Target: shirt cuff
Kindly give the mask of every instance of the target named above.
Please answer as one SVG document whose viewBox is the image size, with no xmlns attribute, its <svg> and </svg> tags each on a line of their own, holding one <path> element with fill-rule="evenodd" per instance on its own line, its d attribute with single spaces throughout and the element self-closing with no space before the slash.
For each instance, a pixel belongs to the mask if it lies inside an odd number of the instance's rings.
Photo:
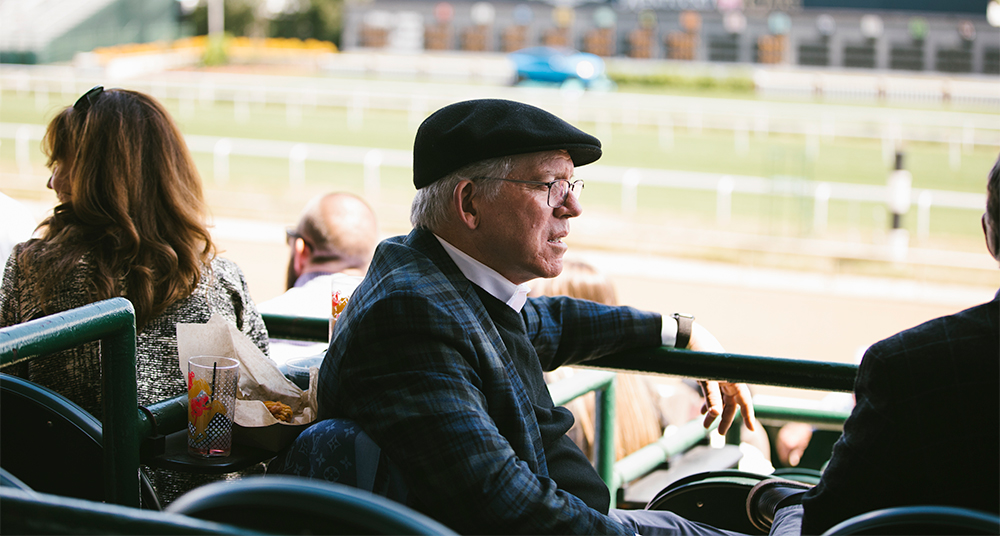
<svg viewBox="0 0 1000 536">
<path fill-rule="evenodd" d="M 662 316 L 662 321 L 661 342 L 663 346 L 675 347 L 678 328 L 677 320 L 671 316 Z"/>
</svg>

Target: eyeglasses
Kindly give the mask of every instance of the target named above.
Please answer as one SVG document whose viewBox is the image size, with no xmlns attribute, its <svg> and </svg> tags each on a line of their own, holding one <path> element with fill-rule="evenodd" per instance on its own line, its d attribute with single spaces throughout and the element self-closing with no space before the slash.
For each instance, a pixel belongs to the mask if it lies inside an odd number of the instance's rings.
<svg viewBox="0 0 1000 536">
<path fill-rule="evenodd" d="M 73 107 L 75 111 L 84 114 L 88 111 L 104 90 L 104 86 L 95 86 L 82 95 L 75 103 Z"/>
<path fill-rule="evenodd" d="M 289 245 L 292 245 L 295 240 L 299 239 L 303 240 L 303 243 L 311 250 L 315 249 L 308 239 L 299 233 L 297 231 L 295 228 L 290 227 L 286 229 L 286 239 Z"/>
<path fill-rule="evenodd" d="M 545 185 L 548 189 L 547 205 L 552 208 L 558 208 L 563 207 L 569 195 L 572 191 L 578 199 L 584 188 L 584 180 L 579 180 L 571 181 L 567 179 L 557 179 L 547 183 L 532 181 L 518 180 L 495 177 L 477 177 L 477 179 L 498 180 L 508 182 L 538 185 Z"/>
</svg>

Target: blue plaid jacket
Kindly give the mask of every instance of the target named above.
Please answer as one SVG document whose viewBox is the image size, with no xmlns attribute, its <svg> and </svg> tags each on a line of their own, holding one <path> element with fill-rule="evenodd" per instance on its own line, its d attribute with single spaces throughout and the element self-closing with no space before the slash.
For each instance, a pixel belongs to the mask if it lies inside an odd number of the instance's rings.
<svg viewBox="0 0 1000 536">
<path fill-rule="evenodd" d="M 832 457 L 818 485 L 804 495 L 802 534 L 819 534 L 843 520 L 871 510 L 908 505 L 951 505 L 998 513 L 1000 509 L 1000 298 L 1000 291 L 992 301 L 949 316 L 937 318 L 876 343 L 864 355 L 855 384 L 856 405 L 845 425 L 842 436 L 833 447 Z"/>
<path fill-rule="evenodd" d="M 402 471 L 414 507 L 461 533 L 542 534 L 632 534 L 628 529 L 588 506 L 550 479 L 538 425 L 525 386 L 472 283 L 466 279 L 430 232 L 416 229 L 408 236 L 389 239 L 380 244 L 364 282 L 358 287 L 340 319 L 319 377 L 319 419 L 337 417 L 355 419 Z M 521 313 L 542 368 L 548 370 L 630 348 L 660 345 L 660 315 L 566 298 L 531 298 Z"/>
</svg>

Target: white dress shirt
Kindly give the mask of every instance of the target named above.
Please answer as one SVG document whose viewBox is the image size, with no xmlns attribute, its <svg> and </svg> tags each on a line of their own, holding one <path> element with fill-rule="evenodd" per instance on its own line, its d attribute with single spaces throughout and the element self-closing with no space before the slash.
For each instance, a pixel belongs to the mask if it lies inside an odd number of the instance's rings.
<svg viewBox="0 0 1000 536">
<path fill-rule="evenodd" d="M 530 288 L 527 284 L 516 285 L 505 278 L 499 273 L 460 250 L 435 234 L 435 236 L 442 245 L 449 256 L 456 264 L 461 272 L 471 281 L 499 300 L 505 303 L 517 312 L 520 312 L 527 299 Z M 674 318 L 667 316 L 662 316 L 661 343 L 666 346 L 675 346 L 677 332 L 677 323 Z"/>
</svg>

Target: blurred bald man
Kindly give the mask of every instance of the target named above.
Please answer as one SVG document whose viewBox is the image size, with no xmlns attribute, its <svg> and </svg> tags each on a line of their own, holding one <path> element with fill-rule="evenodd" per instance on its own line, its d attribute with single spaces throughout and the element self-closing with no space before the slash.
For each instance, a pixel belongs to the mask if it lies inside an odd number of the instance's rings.
<svg viewBox="0 0 1000 536">
<path fill-rule="evenodd" d="M 337 291 L 348 297 L 361 282 L 371 260 L 379 237 L 377 219 L 372 209 L 361 197 L 345 192 L 335 192 L 316 197 L 307 204 L 296 227 L 286 231 L 290 252 L 286 282 L 287 291 L 279 296 L 259 304 L 261 313 L 329 318 L 331 311 L 331 293 Z M 312 348 L 299 345 L 297 350 L 291 349 L 296 356 L 309 355 Z M 280 362 L 294 356 L 286 354 L 287 347 L 279 350 L 279 355 L 271 357 Z M 278 346 L 272 345 L 272 352 Z"/>
</svg>

